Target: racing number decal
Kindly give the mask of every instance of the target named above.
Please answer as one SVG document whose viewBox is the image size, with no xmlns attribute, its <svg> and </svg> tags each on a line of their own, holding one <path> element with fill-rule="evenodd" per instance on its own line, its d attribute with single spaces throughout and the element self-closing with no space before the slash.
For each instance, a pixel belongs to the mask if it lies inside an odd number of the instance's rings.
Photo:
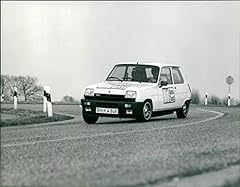
<svg viewBox="0 0 240 187">
<path fill-rule="evenodd" d="M 175 102 L 175 97 L 174 88 L 172 87 L 168 87 L 170 88 L 162 88 L 163 92 L 163 98 L 164 104 L 171 103 Z"/>
</svg>

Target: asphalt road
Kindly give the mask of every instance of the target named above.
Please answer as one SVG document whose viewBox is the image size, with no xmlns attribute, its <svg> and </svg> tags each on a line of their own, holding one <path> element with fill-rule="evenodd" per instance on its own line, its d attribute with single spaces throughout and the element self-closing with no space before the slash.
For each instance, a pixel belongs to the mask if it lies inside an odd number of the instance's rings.
<svg viewBox="0 0 240 187">
<path fill-rule="evenodd" d="M 3 128 L 1 130 L 1 182 L 3 186 L 79 186 L 88 187 L 102 186 L 106 187 L 111 186 L 160 186 L 164 182 L 174 180 L 178 177 L 184 177 L 222 168 L 232 165 L 240 163 L 240 108 L 208 107 L 192 107 L 189 115 L 187 119 L 177 119 L 175 115 L 171 115 L 153 118 L 150 122 L 143 123 L 139 123 L 131 119 L 123 119 L 101 118 L 96 125 L 88 125 L 83 122 L 79 114 L 80 108 L 77 106 L 54 106 L 54 111 L 72 115 L 76 115 L 75 120 L 57 124 L 32 125 L 28 126 Z M 41 110 L 41 105 L 37 106 L 27 105 L 20 105 L 21 108 L 29 108 L 37 110 Z"/>
</svg>

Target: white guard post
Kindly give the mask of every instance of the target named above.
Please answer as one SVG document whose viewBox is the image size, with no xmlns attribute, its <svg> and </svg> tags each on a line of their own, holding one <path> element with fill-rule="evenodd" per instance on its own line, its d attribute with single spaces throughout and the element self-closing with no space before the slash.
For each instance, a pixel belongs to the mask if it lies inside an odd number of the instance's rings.
<svg viewBox="0 0 240 187">
<path fill-rule="evenodd" d="M 206 106 L 208 102 L 208 95 L 209 94 L 205 93 L 205 100 L 204 105 Z"/>
<path fill-rule="evenodd" d="M 230 94 L 229 92 L 228 99 L 228 106 L 230 106 L 231 100 Z"/>
<path fill-rule="evenodd" d="M 47 105 L 48 117 L 52 117 L 53 116 L 52 107 L 51 96 L 50 87 L 48 86 L 45 87 L 46 91 L 45 89 L 46 93 L 46 95 Z"/>
<path fill-rule="evenodd" d="M 1 102 L 5 101 L 4 100 L 4 94 L 2 94 L 1 97 Z"/>
<path fill-rule="evenodd" d="M 46 98 L 47 94 L 46 96 L 47 91 L 46 93 L 46 87 L 48 86 L 44 86 L 43 100 L 43 112 L 46 112 L 47 110 L 47 96 Z"/>
<path fill-rule="evenodd" d="M 229 107 L 231 103 L 230 90 L 230 85 L 234 82 L 234 78 L 232 76 L 228 76 L 226 79 L 226 83 L 229 85 L 229 89 L 228 100 L 228 105 Z"/>
<path fill-rule="evenodd" d="M 17 108 L 17 87 L 14 87 L 14 95 L 13 93 L 14 97 L 14 110 L 18 109 Z"/>
</svg>

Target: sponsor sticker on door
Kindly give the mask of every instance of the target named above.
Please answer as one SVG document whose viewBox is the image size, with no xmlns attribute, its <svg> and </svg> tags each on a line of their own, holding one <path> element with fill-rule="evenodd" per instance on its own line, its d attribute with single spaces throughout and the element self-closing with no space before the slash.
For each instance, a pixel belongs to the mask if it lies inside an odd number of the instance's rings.
<svg viewBox="0 0 240 187">
<path fill-rule="evenodd" d="M 175 102 L 175 97 L 174 88 L 172 87 L 168 88 L 164 88 L 162 89 L 163 91 L 163 98 L 164 104 L 168 103 L 172 103 Z"/>
</svg>

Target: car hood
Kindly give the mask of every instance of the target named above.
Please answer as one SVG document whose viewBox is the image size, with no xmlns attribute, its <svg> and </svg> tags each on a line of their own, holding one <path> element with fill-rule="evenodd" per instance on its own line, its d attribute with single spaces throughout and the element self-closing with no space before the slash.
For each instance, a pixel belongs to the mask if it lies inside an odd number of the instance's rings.
<svg viewBox="0 0 240 187">
<path fill-rule="evenodd" d="M 154 84 L 152 83 L 129 82 L 111 81 L 104 81 L 106 82 L 91 85 L 87 88 L 94 88 L 94 93 L 97 94 L 103 94 L 120 95 L 125 95 L 126 91 L 129 90 L 134 91 L 138 91 L 143 89 L 147 89 L 154 86 Z"/>
</svg>

